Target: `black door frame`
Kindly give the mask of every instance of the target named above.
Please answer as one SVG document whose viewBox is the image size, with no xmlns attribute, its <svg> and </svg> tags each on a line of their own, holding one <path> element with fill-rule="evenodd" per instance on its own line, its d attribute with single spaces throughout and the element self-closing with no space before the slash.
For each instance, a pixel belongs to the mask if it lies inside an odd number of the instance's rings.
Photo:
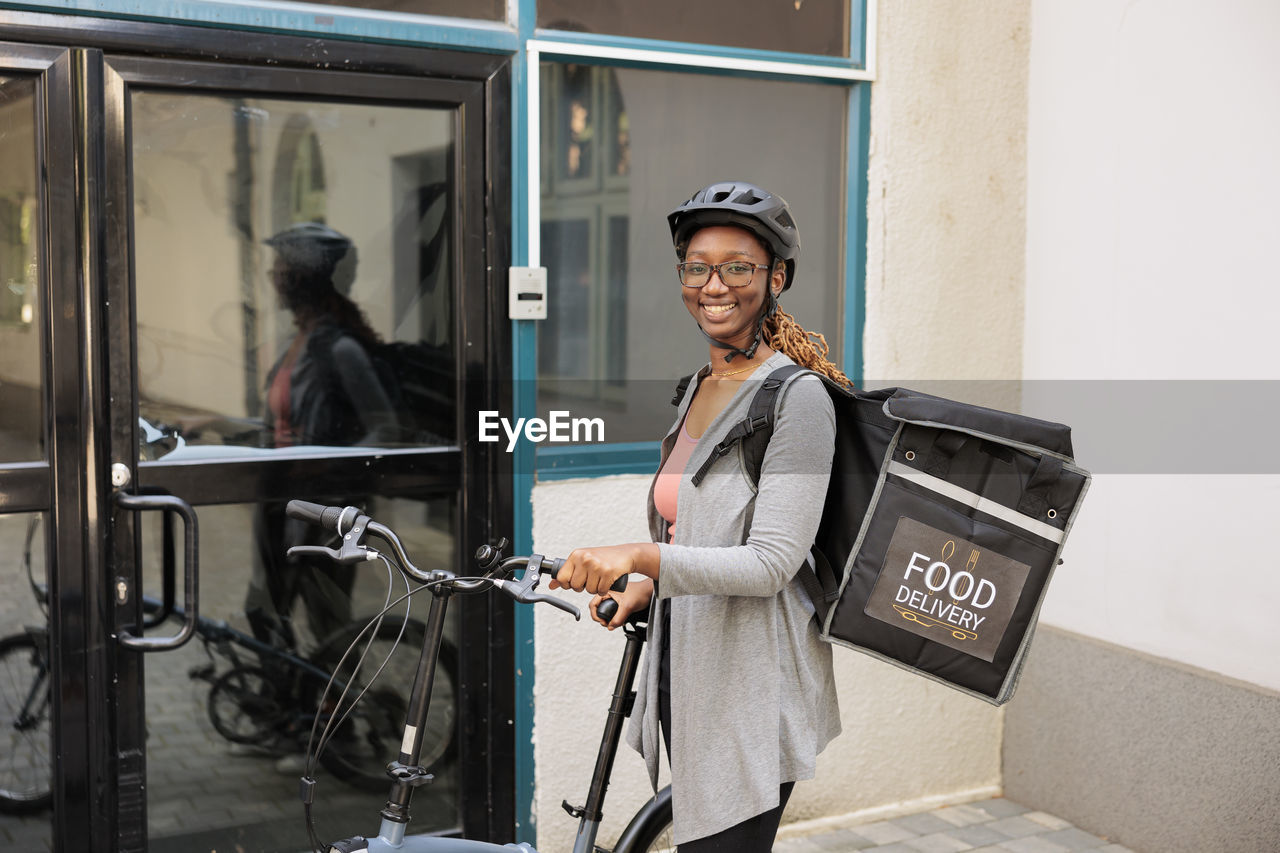
<svg viewBox="0 0 1280 853">
<path fill-rule="evenodd" d="M 38 144 L 48 245 L 43 246 L 48 462 L 0 466 L 0 511 L 49 511 L 55 682 L 57 850 L 145 850 L 144 760 L 140 654 L 121 650 L 110 638 L 132 615 L 112 605 L 117 563 L 134 552 L 131 520 L 111 510 L 110 464 L 124 461 L 142 482 L 202 504 L 289 497 L 287 484 L 304 477 L 316 490 L 340 492 L 357 470 L 386 495 L 460 483 L 458 553 L 463 556 L 510 525 L 513 498 L 510 459 L 470 431 L 468 413 L 481 407 L 509 414 L 510 339 L 506 321 L 505 273 L 510 261 L 510 57 L 227 30 L 0 10 L 0 41 L 18 43 L 0 51 L 11 70 L 44 71 L 37 126 L 46 129 Z M 387 86 L 453 87 L 445 102 L 460 103 L 458 222 L 472 227 L 459 227 L 455 247 L 463 263 L 455 331 L 459 399 L 456 449 L 394 452 L 343 460 L 280 460 L 220 464 L 215 491 L 205 477 L 194 500 L 197 472 L 186 466 L 136 463 L 131 450 L 137 447 L 129 238 L 131 210 L 125 117 L 124 86 L 173 83 L 179 69 L 188 83 L 216 90 L 387 99 Z M 457 602 L 462 614 L 459 828 L 470 837 L 511 841 L 515 825 L 514 744 L 510 720 L 515 704 L 511 606 L 504 598 L 487 596 Z M 127 406 L 117 397 L 121 388 L 131 389 Z"/>
</svg>

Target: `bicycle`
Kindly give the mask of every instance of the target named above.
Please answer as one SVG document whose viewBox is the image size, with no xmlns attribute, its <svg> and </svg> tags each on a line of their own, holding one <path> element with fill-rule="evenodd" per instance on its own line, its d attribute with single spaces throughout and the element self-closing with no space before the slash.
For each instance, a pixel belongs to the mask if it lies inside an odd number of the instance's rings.
<svg viewBox="0 0 1280 853">
<path fill-rule="evenodd" d="M 195 631 L 214 658 L 214 652 L 232 666 L 220 672 L 217 661 L 190 669 L 188 676 L 210 683 L 206 711 L 215 730 L 229 742 L 261 748 L 265 753 L 283 753 L 301 745 L 318 715 L 322 725 L 331 709 L 316 709 L 319 695 L 339 666 L 343 655 L 364 629 L 364 623 L 354 623 L 330 635 L 308 659 L 274 647 L 219 621 L 197 618 Z M 347 718 L 323 757 L 323 767 L 344 783 L 367 790 L 378 790 L 385 781 L 383 757 L 387 748 L 399 743 L 401 721 L 406 708 L 405 697 L 388 687 L 373 690 L 370 702 Z M 442 642 L 442 677 L 435 685 L 440 700 L 426 726 L 423 754 L 423 764 L 437 773 L 447 768 L 455 756 L 455 702 L 457 678 L 457 653 L 451 643 Z M 421 643 L 426 627 L 418 620 L 387 616 L 369 641 L 371 657 L 385 658 L 401 640 Z M 236 654 L 236 647 L 250 651 L 257 660 L 245 660 Z M 144 606 L 149 609 L 160 602 L 144 598 Z M 174 616 L 182 617 L 182 608 L 174 608 Z M 403 659 L 400 663 L 407 668 L 412 663 Z"/>
<path fill-rule="evenodd" d="M 425 572 L 414 565 L 396 533 L 353 507 L 331 507 L 291 500 L 285 513 L 337 533 L 342 543 L 338 550 L 317 546 L 294 546 L 289 553 L 323 556 L 345 565 L 380 559 L 422 585 L 401 598 L 425 591 L 432 596 L 399 753 L 385 768 L 391 784 L 376 837 L 354 836 L 325 845 L 320 843 L 311 813 L 316 781 L 310 772 L 316 760 L 308 749 L 308 770 L 299 789 L 314 853 L 385 853 L 493 853 L 512 850 L 537 853 L 528 843 L 500 845 L 488 842 L 436 836 L 407 836 L 413 790 L 432 781 L 432 776 L 421 763 L 421 729 L 428 715 L 448 600 L 454 594 L 499 590 L 519 603 L 546 603 L 580 617 L 578 609 L 560 598 L 536 592 L 541 576 L 558 572 L 564 561 L 539 555 L 504 557 L 505 540 L 478 548 L 475 558 L 482 574 L 465 578 L 443 568 Z M 675 849 L 670 835 L 672 816 L 669 786 L 638 810 L 610 852 L 595 845 L 603 810 L 604 799 L 625 720 L 634 702 L 633 684 L 647 631 L 645 614 L 632 614 L 625 628 L 625 646 L 585 805 L 562 804 L 567 812 L 580 820 L 573 853 L 639 853 Z M 389 545 L 389 553 L 382 553 L 363 544 L 369 536 Z M 605 600 L 598 610 L 608 620 L 616 610 L 616 602 Z M 625 576 L 613 588 L 625 588 Z M 319 737 L 322 751 L 326 736 Z M 359 702 L 358 695 L 348 708 Z"/>
<path fill-rule="evenodd" d="M 47 600 L 37 592 L 37 600 L 44 617 L 43 625 L 26 627 L 23 632 L 0 639 L 0 756 L 0 797 L 0 813 L 29 814 L 49 808 L 52 804 L 51 781 L 52 770 L 51 687 L 51 670 Z M 33 589 L 37 589 L 31 565 L 31 549 L 38 522 L 38 516 L 29 523 L 24 548 L 23 558 Z"/>
<path fill-rule="evenodd" d="M 211 663 L 189 669 L 188 676 L 210 684 L 205 707 L 213 728 L 229 742 L 261 748 L 265 754 L 286 752 L 302 745 L 317 720 L 324 725 L 333 709 L 318 708 L 320 693 L 330 681 L 354 639 L 364 633 L 365 622 L 353 623 L 326 637 L 308 659 L 271 645 L 219 621 L 196 616 L 194 632 L 203 642 Z M 38 516 L 29 523 L 22 557 L 28 581 L 45 620 L 42 625 L 25 627 L 23 632 L 0 639 L 0 765 L 0 812 L 23 815 L 47 809 L 52 803 L 51 679 L 47 587 L 35 579 L 30 550 L 40 523 Z M 359 710 L 346 716 L 321 757 L 324 768 L 345 783 L 364 790 L 377 790 L 385 783 L 384 758 L 387 748 L 399 743 L 406 699 L 393 688 L 378 688 Z M 444 771 L 455 758 L 457 650 L 441 637 L 440 674 L 435 683 L 437 700 L 424 728 L 421 763 L 434 772 Z M 388 660 L 400 640 L 422 643 L 426 626 L 416 620 L 390 615 L 366 640 L 367 654 Z M 185 619 L 185 609 L 174 604 L 169 572 L 165 572 L 165 598 L 142 597 L 147 629 L 173 617 Z M 339 680 L 339 687 L 365 689 L 365 684 L 351 683 Z"/>
</svg>

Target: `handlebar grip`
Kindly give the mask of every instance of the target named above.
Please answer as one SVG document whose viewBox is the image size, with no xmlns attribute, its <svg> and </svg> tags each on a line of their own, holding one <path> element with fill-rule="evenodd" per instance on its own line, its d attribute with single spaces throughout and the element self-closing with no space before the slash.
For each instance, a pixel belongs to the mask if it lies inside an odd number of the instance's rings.
<svg viewBox="0 0 1280 853">
<path fill-rule="evenodd" d="M 290 500 L 286 506 L 285 513 L 292 518 L 318 525 L 332 531 L 337 531 L 338 523 L 347 508 L 327 506 L 300 500 Z"/>
<path fill-rule="evenodd" d="M 545 574 L 556 575 L 563 566 L 565 561 L 563 558 L 545 558 L 544 556 L 539 567 L 539 572 Z M 628 575 L 623 575 L 617 579 L 610 588 L 612 591 L 621 592 L 626 589 L 628 580 Z"/>
<path fill-rule="evenodd" d="M 601 600 L 595 611 L 599 617 L 606 622 L 611 622 L 618 609 L 617 601 L 611 598 Z"/>
</svg>

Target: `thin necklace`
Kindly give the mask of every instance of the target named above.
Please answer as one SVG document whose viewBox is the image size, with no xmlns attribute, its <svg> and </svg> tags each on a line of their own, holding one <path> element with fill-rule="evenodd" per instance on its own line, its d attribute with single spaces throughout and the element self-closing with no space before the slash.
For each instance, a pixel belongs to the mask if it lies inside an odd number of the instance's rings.
<svg viewBox="0 0 1280 853">
<path fill-rule="evenodd" d="M 711 371 L 712 376 L 722 377 L 735 375 L 757 368 L 760 364 L 750 364 L 745 367 L 733 371 L 719 372 Z"/>
</svg>

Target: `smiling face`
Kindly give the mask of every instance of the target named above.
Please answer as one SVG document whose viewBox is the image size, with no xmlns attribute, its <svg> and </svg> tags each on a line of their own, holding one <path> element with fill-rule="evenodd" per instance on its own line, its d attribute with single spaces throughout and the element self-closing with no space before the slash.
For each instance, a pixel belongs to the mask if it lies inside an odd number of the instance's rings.
<svg viewBox="0 0 1280 853">
<path fill-rule="evenodd" d="M 753 341 L 757 321 L 764 310 L 766 287 L 772 286 L 775 296 L 781 292 L 786 272 L 780 268 L 773 271 L 757 270 L 750 283 L 742 287 L 726 287 L 717 273 L 701 288 L 681 287 L 686 307 L 705 332 L 717 340 L 745 349 Z M 742 261 L 753 264 L 768 265 L 772 259 L 767 250 L 757 238 L 747 230 L 733 226 L 709 226 L 696 232 L 690 240 L 683 262 L 696 261 L 714 265 L 730 261 Z"/>
</svg>

